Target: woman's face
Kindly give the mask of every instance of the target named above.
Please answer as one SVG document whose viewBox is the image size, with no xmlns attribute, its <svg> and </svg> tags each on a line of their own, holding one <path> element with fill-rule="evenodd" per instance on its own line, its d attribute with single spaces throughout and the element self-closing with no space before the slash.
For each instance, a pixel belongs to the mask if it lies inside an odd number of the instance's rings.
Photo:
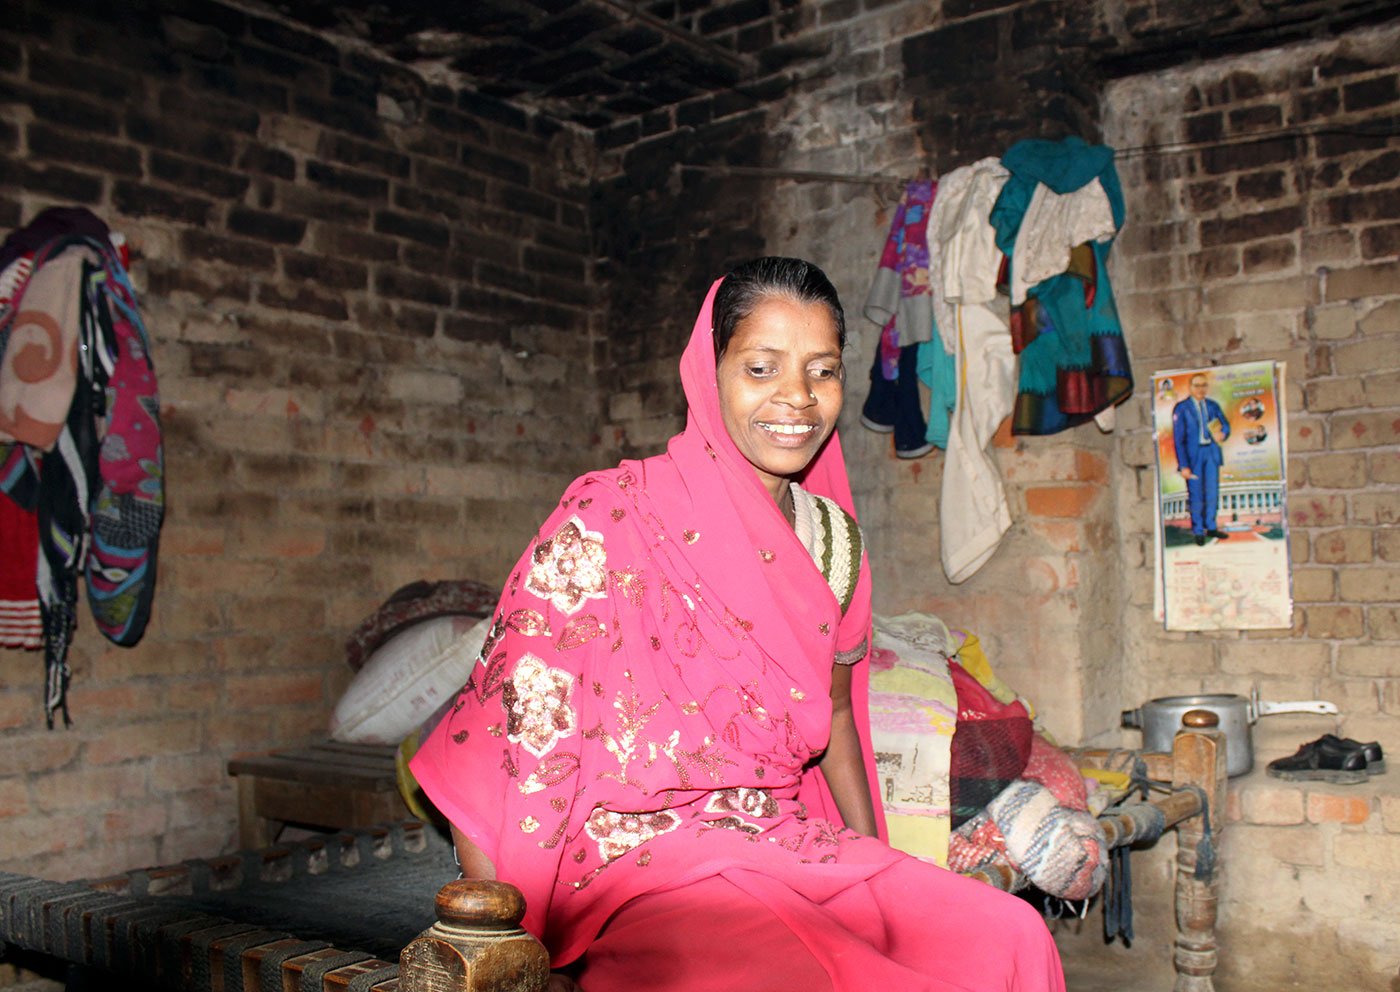
<svg viewBox="0 0 1400 992">
<path fill-rule="evenodd" d="M 781 296 L 771 296 L 761 301 L 747 318 L 738 323 L 716 370 L 722 419 L 731 438 L 776 500 L 782 483 L 805 468 L 835 428 L 843 402 L 844 373 L 836 323 L 830 309 L 822 303 L 800 303 Z"/>
</svg>

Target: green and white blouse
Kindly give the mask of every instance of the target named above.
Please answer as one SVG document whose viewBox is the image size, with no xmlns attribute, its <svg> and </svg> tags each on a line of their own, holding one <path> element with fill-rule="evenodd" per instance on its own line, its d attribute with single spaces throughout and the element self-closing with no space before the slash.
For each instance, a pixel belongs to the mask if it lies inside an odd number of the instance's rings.
<svg viewBox="0 0 1400 992">
<path fill-rule="evenodd" d="M 843 614 L 850 605 L 859 575 L 863 545 L 858 523 L 832 499 L 808 492 L 793 483 L 791 487 L 794 510 L 794 528 L 799 539 L 811 555 L 839 603 Z M 865 655 L 865 649 L 863 645 L 852 651 L 837 653 L 836 662 L 842 664 L 853 664 Z"/>
</svg>

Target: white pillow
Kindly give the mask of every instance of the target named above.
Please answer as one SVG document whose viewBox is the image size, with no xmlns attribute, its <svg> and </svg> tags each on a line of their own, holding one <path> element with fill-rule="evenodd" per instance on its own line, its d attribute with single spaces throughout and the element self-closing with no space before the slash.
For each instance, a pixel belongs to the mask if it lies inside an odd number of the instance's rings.
<svg viewBox="0 0 1400 992">
<path fill-rule="evenodd" d="M 448 616 L 422 621 L 391 637 L 374 652 L 358 672 L 335 707 L 330 724 L 331 737 L 340 742 L 396 745 L 462 688 L 473 670 L 492 621 L 464 616 Z"/>
</svg>

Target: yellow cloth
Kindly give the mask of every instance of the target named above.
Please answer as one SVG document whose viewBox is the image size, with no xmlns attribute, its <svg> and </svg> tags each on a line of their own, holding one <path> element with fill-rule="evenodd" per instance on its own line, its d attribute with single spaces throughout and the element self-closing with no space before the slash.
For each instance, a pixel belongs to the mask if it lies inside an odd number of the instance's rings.
<svg viewBox="0 0 1400 992">
<path fill-rule="evenodd" d="M 964 632 L 966 638 L 956 654 L 957 660 L 965 671 L 971 675 L 999 701 L 1006 704 L 1019 700 L 1025 707 L 1029 715 L 1034 719 L 1037 713 L 1030 700 L 1018 694 L 994 673 L 977 636 L 969 632 Z"/>
</svg>

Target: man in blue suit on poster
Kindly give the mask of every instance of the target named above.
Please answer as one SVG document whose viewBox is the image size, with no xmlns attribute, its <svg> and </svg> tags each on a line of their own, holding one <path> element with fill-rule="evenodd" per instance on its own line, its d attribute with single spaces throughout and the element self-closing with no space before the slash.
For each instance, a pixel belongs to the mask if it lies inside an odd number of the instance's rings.
<svg viewBox="0 0 1400 992">
<path fill-rule="evenodd" d="M 1207 397 L 1208 377 L 1199 373 L 1191 377 L 1188 396 L 1173 407 L 1173 434 L 1178 471 L 1186 481 L 1192 530 L 1196 545 L 1203 545 L 1207 537 L 1223 540 L 1229 536 L 1217 528 L 1216 521 L 1220 468 L 1223 462 L 1221 446 L 1230 435 L 1230 425 L 1218 403 Z"/>
</svg>

